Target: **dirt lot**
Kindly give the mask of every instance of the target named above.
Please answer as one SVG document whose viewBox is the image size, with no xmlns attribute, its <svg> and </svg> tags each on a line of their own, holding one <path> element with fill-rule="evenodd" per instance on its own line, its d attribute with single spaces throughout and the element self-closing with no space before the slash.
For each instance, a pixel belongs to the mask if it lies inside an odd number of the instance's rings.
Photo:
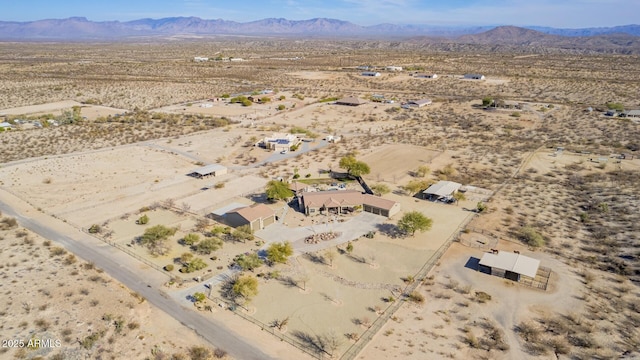
<svg viewBox="0 0 640 360">
<path fill-rule="evenodd" d="M 17 226 L 13 226 L 10 218 L 4 217 L 0 222 L 0 268 L 2 299 L 0 337 L 3 341 L 15 340 L 22 341 L 23 346 L 3 346 L 0 352 L 2 358 L 31 359 L 39 357 L 53 359 L 117 358 L 142 359 L 156 354 L 187 354 L 192 347 L 211 347 L 191 330 L 150 305 L 140 296 L 131 292 L 92 264 L 79 259 L 54 243 Z M 35 339 L 53 341 L 51 346 L 28 346 L 29 341 Z M 180 337 L 175 336 L 176 331 L 180 332 Z"/>
</svg>

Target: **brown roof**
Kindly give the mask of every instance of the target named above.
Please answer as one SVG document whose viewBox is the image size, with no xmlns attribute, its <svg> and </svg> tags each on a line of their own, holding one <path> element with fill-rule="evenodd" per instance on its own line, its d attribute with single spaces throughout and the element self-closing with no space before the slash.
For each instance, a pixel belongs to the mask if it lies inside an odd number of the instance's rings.
<svg viewBox="0 0 640 360">
<path fill-rule="evenodd" d="M 266 218 L 275 214 L 273 210 L 267 206 L 263 204 L 254 204 L 254 205 L 247 207 L 238 208 L 227 213 L 236 213 L 241 216 L 248 221 L 251 222 L 261 218 Z"/>
<path fill-rule="evenodd" d="M 362 194 L 361 192 L 353 190 L 330 190 L 332 191 L 308 192 L 303 192 L 302 196 L 305 206 L 312 207 L 327 207 L 367 205 L 386 210 L 391 210 L 396 203 L 395 201 L 390 200 L 367 194 Z"/>
<path fill-rule="evenodd" d="M 308 185 L 297 181 L 293 181 L 289 186 L 289 189 L 297 193 L 298 191 L 307 189 Z"/>
</svg>

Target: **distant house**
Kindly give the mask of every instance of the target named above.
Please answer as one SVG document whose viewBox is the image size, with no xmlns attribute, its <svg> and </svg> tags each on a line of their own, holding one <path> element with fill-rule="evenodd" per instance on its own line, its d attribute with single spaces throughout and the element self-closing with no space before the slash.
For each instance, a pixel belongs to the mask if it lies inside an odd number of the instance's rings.
<svg viewBox="0 0 640 360">
<path fill-rule="evenodd" d="M 255 204 L 247 207 L 241 207 L 230 211 L 225 214 L 225 219 L 228 224 L 233 227 L 237 227 L 247 225 L 254 231 L 263 229 L 269 225 L 275 223 L 275 211 L 263 204 Z"/>
<path fill-rule="evenodd" d="M 403 69 L 402 67 L 398 66 L 387 66 L 386 65 L 385 70 L 390 71 L 402 71 Z"/>
<path fill-rule="evenodd" d="M 279 151 L 289 151 L 294 146 L 298 145 L 301 141 L 296 135 L 284 133 L 275 133 L 270 137 L 266 137 L 258 144 L 262 147 L 270 150 Z"/>
<path fill-rule="evenodd" d="M 440 181 L 432 185 L 427 189 L 422 192 L 423 199 L 435 201 L 445 198 L 452 197 L 455 193 L 459 191 L 462 185 L 458 183 L 450 181 Z"/>
<path fill-rule="evenodd" d="M 228 169 L 224 166 L 217 164 L 210 164 L 194 170 L 189 175 L 194 177 L 201 178 L 212 176 L 220 176 L 228 173 Z"/>
<path fill-rule="evenodd" d="M 640 118 L 640 110 L 626 110 L 628 111 L 624 111 L 622 114 L 623 117 Z"/>
<path fill-rule="evenodd" d="M 400 211 L 400 204 L 394 201 L 368 194 L 364 194 L 358 191 L 352 190 L 330 190 L 332 191 L 309 192 L 305 192 L 298 198 L 299 208 L 304 209 L 305 215 L 332 214 L 340 214 L 354 211 L 357 207 L 361 207 L 364 211 L 390 218 Z"/>
<path fill-rule="evenodd" d="M 506 100 L 500 100 L 497 102 L 497 106 L 506 109 L 519 109 L 521 108 L 521 104 L 520 103 L 516 101 Z"/>
<path fill-rule="evenodd" d="M 414 75 L 414 77 L 419 78 L 434 79 L 438 78 L 438 75 L 436 74 L 418 73 Z"/>
<path fill-rule="evenodd" d="M 411 107 L 417 107 L 419 108 L 433 104 L 431 103 L 433 102 L 429 99 L 421 99 L 419 100 L 408 101 L 407 104 L 407 105 Z"/>
<path fill-rule="evenodd" d="M 7 122 L 1 122 L 0 124 L 0 128 L 4 129 L 5 130 L 9 130 L 13 128 L 13 125 Z"/>
<path fill-rule="evenodd" d="M 485 76 L 481 74 L 465 74 L 464 77 L 464 79 L 475 80 L 485 80 Z"/>
<path fill-rule="evenodd" d="M 209 61 L 209 58 L 205 57 L 200 57 L 196 56 L 198 57 L 194 57 L 194 62 L 205 62 Z"/>
<path fill-rule="evenodd" d="M 336 101 L 335 103 L 339 105 L 354 106 L 358 106 L 366 103 L 367 102 L 363 100 L 356 97 L 348 97 Z"/>
<path fill-rule="evenodd" d="M 366 71 L 364 72 L 362 72 L 361 75 L 362 76 L 378 77 L 382 75 L 378 72 Z"/>
<path fill-rule="evenodd" d="M 366 65 L 362 65 L 357 67 L 358 70 L 363 70 L 367 71 L 372 69 L 374 67 Z"/>
<path fill-rule="evenodd" d="M 478 271 L 506 278 L 517 282 L 520 281 L 522 276 L 532 279 L 536 277 L 540 264 L 539 260 L 515 253 L 500 251 L 497 253 L 485 253 L 479 263 Z"/>
<path fill-rule="evenodd" d="M 248 97 L 248 100 L 252 101 L 254 103 L 265 103 L 271 101 L 271 100 L 274 95 L 273 93 L 263 93 L 256 95 L 252 95 Z"/>
</svg>

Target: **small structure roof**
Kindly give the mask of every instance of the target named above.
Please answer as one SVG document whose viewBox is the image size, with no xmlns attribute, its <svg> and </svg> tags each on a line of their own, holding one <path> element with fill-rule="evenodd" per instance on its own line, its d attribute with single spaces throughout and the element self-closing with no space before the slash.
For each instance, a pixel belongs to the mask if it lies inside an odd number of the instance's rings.
<svg viewBox="0 0 640 360">
<path fill-rule="evenodd" d="M 235 202 L 217 209 L 212 212 L 212 214 L 220 217 L 231 211 L 236 210 L 243 207 L 246 207 L 247 205 L 240 203 Z"/>
<path fill-rule="evenodd" d="M 458 183 L 450 181 L 440 181 L 437 183 L 432 185 L 427 189 L 423 191 L 423 193 L 429 195 L 446 196 L 450 195 L 456 191 L 459 190 L 462 185 Z"/>
<path fill-rule="evenodd" d="M 276 213 L 272 209 L 267 206 L 263 204 L 255 204 L 248 207 L 243 207 L 233 210 L 232 210 L 227 213 L 236 213 L 248 221 L 252 222 L 258 219 L 272 216 Z"/>
<path fill-rule="evenodd" d="M 205 176 L 214 173 L 218 171 L 224 170 L 227 168 L 223 166 L 218 164 L 210 164 L 194 170 L 194 171 L 191 172 L 201 176 Z"/>
<path fill-rule="evenodd" d="M 539 260 L 515 253 L 501 251 L 497 254 L 489 253 L 485 253 L 479 263 L 481 265 L 487 266 L 513 272 L 533 278 L 535 278 L 540 264 Z"/>
<path fill-rule="evenodd" d="M 0 122 L 0 127 L 6 128 L 10 128 L 14 126 L 13 125 L 7 122 Z"/>
<path fill-rule="evenodd" d="M 337 101 L 336 100 L 336 104 L 345 105 L 350 105 L 354 106 L 361 105 L 366 103 L 365 101 L 356 97 L 349 97 L 341 99 Z"/>
<path fill-rule="evenodd" d="M 431 104 L 432 102 L 432 100 L 430 99 L 424 98 L 426 99 L 415 100 L 409 101 L 410 104 L 414 104 L 418 106 L 422 106 Z"/>
<path fill-rule="evenodd" d="M 622 113 L 625 115 L 626 116 L 640 116 L 640 110 L 628 110 Z"/>
</svg>

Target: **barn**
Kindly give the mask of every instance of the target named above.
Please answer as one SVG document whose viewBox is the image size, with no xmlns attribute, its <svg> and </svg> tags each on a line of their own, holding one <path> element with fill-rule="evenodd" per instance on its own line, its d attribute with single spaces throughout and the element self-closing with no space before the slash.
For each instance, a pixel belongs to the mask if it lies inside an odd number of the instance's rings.
<svg viewBox="0 0 640 360">
<path fill-rule="evenodd" d="M 499 251 L 496 253 L 485 253 L 479 263 L 478 270 L 481 272 L 509 279 L 518 282 L 520 281 L 522 276 L 533 279 L 535 278 L 541 261 L 516 253 L 503 251 Z"/>
</svg>

